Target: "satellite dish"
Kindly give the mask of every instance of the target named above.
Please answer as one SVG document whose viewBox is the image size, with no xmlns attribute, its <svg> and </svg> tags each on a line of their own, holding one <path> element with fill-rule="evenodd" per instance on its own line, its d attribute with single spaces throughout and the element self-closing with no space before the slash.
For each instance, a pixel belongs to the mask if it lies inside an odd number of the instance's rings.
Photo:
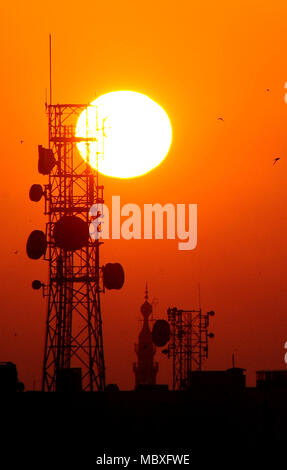
<svg viewBox="0 0 287 470">
<path fill-rule="evenodd" d="M 64 216 L 56 222 L 54 227 L 53 234 L 55 245 L 58 247 L 68 251 L 74 251 L 80 249 L 86 245 L 87 245 L 89 238 L 89 227 L 87 222 L 80 218 L 76 216 Z"/>
<path fill-rule="evenodd" d="M 165 320 L 157 320 L 154 324 L 152 331 L 152 340 L 155 345 L 159 347 L 162 347 L 166 345 L 166 344 L 170 339 L 170 327 L 169 323 Z"/>
<path fill-rule="evenodd" d="M 38 259 L 46 253 L 47 245 L 46 235 L 41 231 L 39 230 L 35 230 L 31 232 L 27 241 L 26 247 L 26 251 L 29 258 L 34 259 Z"/>
<path fill-rule="evenodd" d="M 32 288 L 35 290 L 39 290 L 42 286 L 43 285 L 41 281 L 37 280 L 34 280 L 32 283 Z"/>
<path fill-rule="evenodd" d="M 56 159 L 55 158 L 52 150 L 51 149 L 47 149 L 39 145 L 38 148 L 39 159 L 38 162 L 38 172 L 44 175 L 49 175 L 56 163 Z"/>
<path fill-rule="evenodd" d="M 39 202 L 42 197 L 44 193 L 42 186 L 39 184 L 33 184 L 30 189 L 29 193 L 29 197 L 31 201 L 35 202 Z"/>
<path fill-rule="evenodd" d="M 103 272 L 103 277 L 104 287 L 109 290 L 112 289 L 120 289 L 123 287 L 125 278 L 123 267 L 118 263 L 108 263 L 102 268 Z"/>
</svg>

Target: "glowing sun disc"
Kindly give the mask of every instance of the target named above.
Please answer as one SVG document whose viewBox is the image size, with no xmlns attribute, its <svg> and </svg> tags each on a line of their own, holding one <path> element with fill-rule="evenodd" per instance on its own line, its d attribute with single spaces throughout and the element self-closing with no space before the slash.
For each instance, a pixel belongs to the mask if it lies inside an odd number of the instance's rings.
<svg viewBox="0 0 287 470">
<path fill-rule="evenodd" d="M 76 137 L 94 137 L 98 141 L 88 144 L 81 142 L 77 144 L 79 152 L 85 160 L 89 159 L 89 164 L 103 174 L 109 176 L 121 178 L 130 178 L 143 175 L 159 165 L 167 155 L 172 141 L 172 130 L 169 118 L 163 108 L 144 94 L 130 91 L 118 91 L 108 93 L 97 98 L 79 117 L 76 128 Z"/>
</svg>

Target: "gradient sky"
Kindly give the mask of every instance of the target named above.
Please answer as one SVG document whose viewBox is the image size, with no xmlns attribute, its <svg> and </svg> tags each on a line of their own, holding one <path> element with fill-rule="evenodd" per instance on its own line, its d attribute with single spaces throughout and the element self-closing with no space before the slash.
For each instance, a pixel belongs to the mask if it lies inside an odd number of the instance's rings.
<svg viewBox="0 0 287 470">
<path fill-rule="evenodd" d="M 169 155 L 159 167 L 145 176 L 127 181 L 101 177 L 107 202 L 115 195 L 120 195 L 123 203 L 198 203 L 198 247 L 192 252 L 177 251 L 177 241 L 107 241 L 103 247 L 101 261 L 120 261 L 126 270 L 126 283 L 122 291 L 105 294 L 102 301 L 107 382 L 118 383 L 123 390 L 134 386 L 132 364 L 135 360 L 134 347 L 141 324 L 139 309 L 143 299 L 146 279 L 148 281 L 151 299 L 158 299 L 156 317 L 161 317 L 169 306 L 188 308 L 198 307 L 198 283 L 201 287 L 201 302 L 204 310 L 216 310 L 212 330 L 215 334 L 206 368 L 221 369 L 231 366 L 231 356 L 235 351 L 237 365 L 248 369 L 248 384 L 254 384 L 255 370 L 265 368 L 284 368 L 284 343 L 287 338 L 286 272 L 287 238 L 286 183 L 287 161 L 285 84 L 287 80 L 286 37 L 287 7 L 286 1 L 266 2 L 250 0 L 234 1 L 181 2 L 147 1 L 143 3 L 128 1 L 80 2 L 52 0 L 48 3 L 32 2 L 0 2 L 1 23 L 0 34 L 2 70 L 1 77 L 1 187 L 0 200 L 1 222 L 1 268 L 0 361 L 14 361 L 27 388 L 40 387 L 46 312 L 46 304 L 40 293 L 31 290 L 32 279 L 47 279 L 48 262 L 28 260 L 25 250 L 26 240 L 32 229 L 44 229 L 43 203 L 35 204 L 29 201 L 28 194 L 31 184 L 48 182 L 37 171 L 37 144 L 47 145 L 48 126 L 44 108 L 45 90 L 48 86 L 48 34 L 53 34 L 53 93 L 55 102 L 88 103 L 103 93 L 119 90 L 132 90 L 146 94 L 166 109 L 173 127 L 173 142 Z M 170 363 L 158 353 L 160 363 L 158 382 L 170 382 Z M 277 156 L 282 158 L 274 167 L 271 161 Z"/>
</svg>

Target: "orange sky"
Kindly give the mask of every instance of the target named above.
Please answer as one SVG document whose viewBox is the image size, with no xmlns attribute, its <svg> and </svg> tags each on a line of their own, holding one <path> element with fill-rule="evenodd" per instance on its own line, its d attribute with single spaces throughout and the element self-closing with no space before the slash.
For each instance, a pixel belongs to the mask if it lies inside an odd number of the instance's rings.
<svg viewBox="0 0 287 470">
<path fill-rule="evenodd" d="M 235 351 L 238 365 L 248 369 L 248 383 L 253 384 L 255 369 L 284 367 L 284 343 L 287 338 L 286 293 L 287 218 L 286 199 L 287 143 L 285 137 L 287 106 L 284 101 L 284 84 L 287 79 L 286 37 L 287 7 L 286 1 L 268 2 L 249 0 L 236 1 L 178 2 L 155 1 L 135 2 L 72 2 L 52 0 L 48 3 L 18 1 L 1 3 L 1 135 L 1 269 L 0 360 L 15 361 L 27 388 L 40 386 L 46 310 L 46 305 L 39 292 L 31 291 L 32 279 L 47 279 L 47 262 L 28 260 L 25 251 L 26 238 L 34 228 L 44 229 L 43 203 L 33 204 L 27 199 L 31 183 L 44 183 L 48 180 L 37 173 L 37 144 L 47 145 L 47 121 L 44 107 L 45 89 L 48 85 L 48 34 L 52 32 L 54 48 L 54 102 L 89 102 L 105 92 L 125 89 L 145 93 L 160 104 L 169 115 L 173 128 L 173 143 L 167 159 L 152 172 L 142 177 L 127 181 L 102 177 L 107 202 L 114 195 L 120 195 L 123 203 L 198 203 L 198 246 L 194 252 L 179 252 L 176 241 L 107 241 L 102 249 L 102 261 L 120 261 L 126 270 L 126 283 L 121 292 L 106 293 L 102 301 L 107 382 L 118 383 L 122 390 L 133 387 L 132 363 L 135 359 L 134 348 L 140 326 L 139 309 L 143 300 L 145 281 L 149 282 L 151 299 L 158 298 L 157 317 L 172 305 L 184 308 L 198 307 L 197 289 L 200 282 L 203 308 L 216 310 L 216 316 L 212 321 L 215 338 L 210 345 L 209 369 L 231 367 L 231 355 Z M 170 377 L 168 360 L 158 355 L 160 362 L 159 382 L 167 382 Z M 280 162 L 273 167 L 272 158 L 281 156 Z"/>
</svg>

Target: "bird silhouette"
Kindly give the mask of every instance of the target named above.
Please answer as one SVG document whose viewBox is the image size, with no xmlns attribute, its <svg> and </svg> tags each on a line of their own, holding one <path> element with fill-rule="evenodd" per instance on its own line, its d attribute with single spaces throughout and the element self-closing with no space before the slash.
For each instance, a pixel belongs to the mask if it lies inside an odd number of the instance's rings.
<svg viewBox="0 0 287 470">
<path fill-rule="evenodd" d="M 14 254 L 17 255 L 18 254 L 18 250 L 14 251 Z"/>
<path fill-rule="evenodd" d="M 276 157 L 273 161 L 273 167 L 280 159 L 280 157 Z"/>
<path fill-rule="evenodd" d="M 220 120 L 224 122 L 224 119 L 222 117 L 218 117 L 218 120 Z"/>
<path fill-rule="evenodd" d="M 20 144 L 24 143 L 24 140 L 20 140 Z"/>
</svg>

